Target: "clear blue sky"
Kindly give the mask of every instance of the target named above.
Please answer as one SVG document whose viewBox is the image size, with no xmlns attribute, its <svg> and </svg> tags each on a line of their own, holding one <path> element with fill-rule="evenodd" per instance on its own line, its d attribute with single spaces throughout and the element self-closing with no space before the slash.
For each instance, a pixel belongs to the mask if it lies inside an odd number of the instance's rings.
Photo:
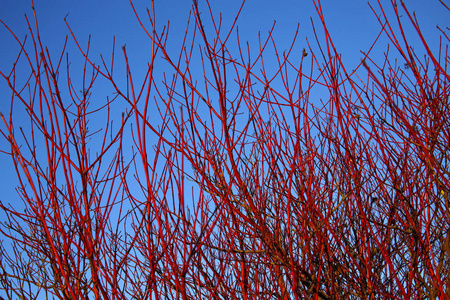
<svg viewBox="0 0 450 300">
<path fill-rule="evenodd" d="M 139 25 L 128 1 L 106 0 L 36 0 L 35 4 L 42 39 L 56 59 L 61 50 L 65 37 L 69 32 L 64 22 L 64 17 L 68 14 L 67 20 L 77 37 L 85 45 L 89 34 L 91 34 L 92 57 L 100 64 L 99 53 L 110 54 L 113 36 L 116 36 L 116 46 L 120 54 L 120 47 L 125 43 L 135 72 L 145 72 L 150 43 Z M 321 27 L 311 0 L 247 0 L 238 23 L 242 40 L 256 41 L 258 31 L 265 35 L 276 19 L 275 36 L 280 49 L 288 48 L 298 23 L 300 23 L 300 34 L 296 43 L 302 48 L 306 47 L 305 36 L 315 45 L 312 33 L 310 17 L 314 18 L 317 29 Z M 351 69 L 359 63 L 362 56 L 359 51 L 367 51 L 378 32 L 380 27 L 366 1 L 347 1 L 325 0 L 322 3 L 328 27 L 339 51 L 343 56 L 344 62 L 348 63 L 347 68 Z M 436 25 L 440 24 L 444 29 L 450 13 L 440 7 L 439 0 L 412 0 L 407 1 L 411 11 L 415 11 L 424 32 L 432 45 L 438 45 L 439 41 Z M 157 23 L 160 29 L 169 19 L 171 23 L 170 40 L 175 46 L 182 38 L 191 3 L 187 0 L 156 0 Z M 31 2 L 24 0 L 2 0 L 0 4 L 0 19 L 4 22 L 22 39 L 28 32 L 24 14 L 32 20 Z M 12 165 L 6 155 L 0 153 L 0 177 L 1 201 L 12 202 L 18 197 L 13 193 L 15 181 Z M 5 28 L 0 25 L 0 70 L 8 73 L 19 48 Z M 223 12 L 225 24 L 230 24 L 240 4 L 240 0 L 218 1 L 210 0 L 215 12 Z M 10 91 L 0 77 L 0 110 L 6 115 L 9 111 Z M 144 8 L 151 5 L 150 1 L 134 1 L 140 14 L 145 17 Z M 375 51 L 381 58 L 387 44 L 383 40 Z M 75 57 L 78 53 L 73 42 L 69 42 L 68 52 Z M 0 149 L 8 149 L 7 143 L 1 138 Z M 371 1 L 376 8 L 376 1 Z M 118 59 L 123 60 L 119 54 Z"/>
<path fill-rule="evenodd" d="M 75 1 L 61 0 L 36 0 L 35 4 L 42 36 L 45 44 L 56 53 L 60 50 L 65 37 L 69 33 L 64 22 L 64 17 L 68 14 L 67 20 L 77 36 L 82 41 L 86 41 L 88 35 L 92 34 L 92 45 L 95 52 L 110 53 L 112 37 L 116 36 L 116 45 L 120 46 L 126 43 L 128 49 L 136 61 L 142 61 L 149 44 L 138 24 L 128 1 L 84 0 Z M 297 23 L 301 23 L 299 43 L 304 42 L 306 36 L 313 40 L 310 17 L 319 25 L 314 7 L 311 0 L 284 0 L 280 1 L 262 0 L 248 0 L 242 12 L 239 24 L 242 40 L 255 40 L 258 32 L 266 33 L 276 19 L 275 35 L 280 46 L 288 46 L 296 27 Z M 322 4 L 328 26 L 339 50 L 345 59 L 353 60 L 358 64 L 360 57 L 360 50 L 367 50 L 378 31 L 379 26 L 366 1 L 340 1 L 324 0 Z M 171 37 L 175 42 L 182 37 L 191 3 L 187 0 L 165 0 L 156 2 L 158 23 L 160 27 L 171 20 Z M 412 11 L 416 12 L 424 30 L 428 33 L 432 40 L 437 38 L 435 27 L 438 24 L 444 25 L 450 14 L 441 7 L 438 0 L 414 0 L 407 2 Z M 26 0 L 9 1 L 0 1 L 0 17 L 21 39 L 28 31 L 24 17 L 25 12 L 32 19 L 31 2 Z M 0 27 L 0 70 L 11 68 L 11 61 L 17 52 L 18 48 L 5 28 Z M 211 1 L 214 11 L 223 13 L 225 22 L 230 22 L 240 4 L 239 0 Z M 134 1 L 140 13 L 145 17 L 145 8 L 151 5 L 150 1 Z M 69 48 L 69 53 L 75 53 L 77 49 Z M 369 1 L 376 7 L 376 1 Z M 391 1 L 383 0 L 386 5 Z"/>
</svg>

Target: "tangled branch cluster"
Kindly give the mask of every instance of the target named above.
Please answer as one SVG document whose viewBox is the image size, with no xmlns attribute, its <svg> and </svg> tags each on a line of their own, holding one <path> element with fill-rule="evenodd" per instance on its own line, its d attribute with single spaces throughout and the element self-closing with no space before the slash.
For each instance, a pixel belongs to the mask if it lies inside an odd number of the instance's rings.
<svg viewBox="0 0 450 300">
<path fill-rule="evenodd" d="M 271 28 L 266 39 L 260 38 L 255 55 L 251 46 L 241 44 L 235 24 L 225 33 L 215 18 L 208 19 L 213 35 L 207 34 L 197 1 L 193 2 L 192 16 L 178 57 L 168 54 L 166 29 L 156 31 L 155 10 L 148 10 L 149 27 L 135 13 L 153 46 L 144 82 L 134 82 L 125 46 L 122 51 L 126 67 L 125 85 L 113 75 L 115 56 L 114 49 L 110 65 L 103 57 L 98 65 L 70 32 L 84 59 L 82 89 L 73 84 L 65 51 L 54 61 L 40 39 L 36 20 L 31 50 L 11 31 L 22 48 L 16 59 L 28 62 L 30 74 L 25 84 L 16 83 L 16 62 L 10 73 L 0 73 L 11 89 L 11 112 L 3 112 L 0 132 L 11 148 L 1 150 L 13 161 L 20 184 L 17 189 L 23 204 L 1 203 L 5 218 L 1 225 L 0 288 L 5 298 L 35 299 L 44 295 L 62 299 L 433 299 L 450 299 L 450 212 L 449 201 L 450 127 L 448 31 L 444 31 L 438 55 L 429 48 L 414 17 L 401 2 L 392 1 L 392 8 L 397 18 L 401 8 L 428 51 L 423 59 L 417 57 L 405 37 L 395 33 L 394 23 L 386 17 L 387 6 L 378 8 L 381 33 L 405 62 L 390 61 L 388 53 L 380 65 L 367 53 L 356 71 L 347 71 L 326 27 L 322 27 L 325 43 L 316 35 L 318 48 L 297 49 L 294 37 L 290 49 L 280 54 Z M 107 80 L 115 95 L 93 110 L 91 99 L 97 79 Z M 27 112 L 27 121 L 15 119 L 17 109 Z M 324 93 L 321 103 L 311 95 L 316 89 Z M 93 130 L 89 123 L 102 121 L 101 130 Z M 324 20 L 319 0 L 315 1 L 320 20 Z M 161 66 L 166 66 L 162 83 L 155 79 L 163 73 Z M 117 104 L 121 109 L 117 118 Z"/>
</svg>

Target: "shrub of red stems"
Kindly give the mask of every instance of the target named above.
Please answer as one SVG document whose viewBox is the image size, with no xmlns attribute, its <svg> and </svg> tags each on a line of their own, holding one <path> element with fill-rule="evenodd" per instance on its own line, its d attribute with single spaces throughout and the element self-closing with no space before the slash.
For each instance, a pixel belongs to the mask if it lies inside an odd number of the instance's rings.
<svg viewBox="0 0 450 300">
<path fill-rule="evenodd" d="M 366 52 L 356 70 L 347 70 L 323 22 L 315 26 L 315 42 L 300 50 L 294 44 L 282 54 L 278 49 L 272 30 L 253 47 L 241 41 L 235 23 L 224 33 L 207 0 L 205 14 L 201 14 L 198 2 L 194 1 L 184 40 L 177 55 L 167 45 L 168 29 L 156 30 L 154 6 L 142 14 L 132 7 L 152 46 L 144 80 L 135 81 L 125 46 L 113 49 L 110 58 L 91 59 L 88 46 L 82 46 L 66 21 L 71 34 L 69 39 L 77 45 L 84 62 L 80 79 L 72 78 L 70 62 L 64 48 L 55 59 L 41 41 L 36 14 L 29 24 L 30 32 L 27 44 L 11 31 L 21 49 L 11 70 L 0 72 L 10 89 L 10 112 L 2 111 L 0 131 L 9 148 L 2 150 L 2 159 L 8 158 L 15 166 L 20 200 L 2 200 L 0 294 L 5 299 L 441 299 L 450 299 L 450 210 L 449 205 L 450 127 L 448 29 L 441 31 L 441 43 L 435 52 L 426 42 L 415 17 L 402 2 L 394 0 L 373 8 L 380 24 L 380 36 L 388 39 L 390 45 L 380 65 Z M 425 50 L 425 57 L 417 55 L 401 30 L 407 22 Z M 96 98 L 95 106 L 91 98 L 98 81 L 112 92 Z M 313 0 L 320 20 L 324 22 L 320 0 Z M 114 62 L 123 62 L 125 72 L 114 73 Z M 18 64 L 27 66 L 29 74 L 19 73 Z M 401 59 L 391 60 L 388 51 L 393 52 Z M 312 96 L 319 93 L 322 101 Z"/>
</svg>

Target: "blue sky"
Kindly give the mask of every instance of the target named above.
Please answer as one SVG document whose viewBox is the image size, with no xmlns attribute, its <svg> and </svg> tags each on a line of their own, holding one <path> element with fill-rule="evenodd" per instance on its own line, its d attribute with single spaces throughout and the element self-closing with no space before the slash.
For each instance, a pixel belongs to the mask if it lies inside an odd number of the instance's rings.
<svg viewBox="0 0 450 300">
<path fill-rule="evenodd" d="M 116 35 L 116 49 L 120 54 L 120 46 L 126 44 L 132 67 L 137 75 L 144 74 L 149 57 L 150 43 L 137 21 L 128 1 L 84 0 L 75 1 L 61 0 L 36 0 L 35 4 L 42 40 L 47 45 L 55 59 L 60 53 L 65 37 L 69 32 L 64 22 L 64 18 L 67 14 L 67 20 L 78 39 L 84 46 L 91 33 L 92 58 L 100 64 L 99 54 L 103 52 L 107 57 L 111 53 L 112 39 Z M 276 25 L 274 33 L 279 49 L 288 48 L 299 22 L 300 32 L 297 42 L 299 49 L 306 47 L 305 37 L 315 46 L 310 17 L 312 17 L 318 29 L 319 37 L 323 37 L 320 24 L 312 2 L 308 0 L 297 1 L 293 0 L 247 0 L 238 23 L 242 41 L 249 40 L 251 44 L 256 42 L 259 30 L 264 36 L 276 20 Z M 359 52 L 368 50 L 381 28 L 366 1 L 342 1 L 324 0 L 322 4 L 327 24 L 338 50 L 350 70 L 359 63 L 362 56 Z M 157 25 L 160 30 L 170 19 L 169 41 L 176 50 L 184 33 L 191 2 L 187 0 L 156 0 Z M 415 11 L 423 30 L 431 45 L 439 46 L 439 33 L 436 29 L 436 25 L 441 25 L 444 29 L 450 13 L 441 8 L 438 0 L 415 0 L 407 2 L 410 10 Z M 20 0 L 5 0 L 0 2 L 0 19 L 5 22 L 21 40 L 28 32 L 24 14 L 33 22 L 33 16 L 30 1 Z M 0 25 L 0 70 L 8 74 L 19 49 L 9 32 Z M 8 157 L 0 153 L 0 178 L 2 194 L 2 201 L 10 202 L 17 198 L 13 193 L 15 182 L 14 171 Z M 211 1 L 214 11 L 223 13 L 225 27 L 231 23 L 240 5 L 240 1 Z M 0 109 L 5 115 L 9 110 L 10 92 L 4 80 L 0 77 Z M 150 1 L 135 1 L 135 5 L 140 15 L 145 18 L 145 8 L 151 5 Z M 386 40 L 382 40 L 374 50 L 374 57 L 379 56 L 381 62 L 383 52 L 386 48 Z M 78 50 L 69 37 L 68 51 L 71 58 L 78 56 Z M 8 149 L 7 143 L 1 138 L 0 149 Z M 371 1 L 376 10 L 377 2 Z M 123 61 L 122 56 L 118 54 L 118 60 Z M 415 36 L 408 31 L 413 41 Z"/>
<path fill-rule="evenodd" d="M 82 40 L 86 40 L 88 35 L 92 34 L 92 43 L 98 52 L 106 53 L 110 51 L 112 36 L 116 36 L 117 45 L 127 44 L 127 49 L 135 54 L 136 60 L 141 60 L 149 43 L 144 37 L 128 1 L 123 0 L 69 1 L 45 0 L 47 1 L 34 1 L 41 31 L 45 43 L 53 50 L 60 49 L 65 37 L 69 33 L 63 19 L 68 14 L 67 20 L 77 36 Z M 301 26 L 299 42 L 304 42 L 306 36 L 313 40 L 310 18 L 311 16 L 319 26 L 312 0 L 260 1 L 250 0 L 245 3 L 239 23 L 242 39 L 251 40 L 256 38 L 258 31 L 267 32 L 275 19 L 277 23 L 275 31 L 277 42 L 288 45 L 298 22 Z M 359 59 L 359 51 L 369 48 L 380 27 L 366 1 L 337 1 L 325 0 L 322 4 L 327 24 L 340 51 L 346 57 Z M 171 36 L 175 41 L 183 34 L 191 2 L 186 0 L 156 1 L 157 21 L 160 27 L 166 24 L 168 19 L 171 23 Z M 422 26 L 432 39 L 437 37 L 434 28 L 438 24 L 444 25 L 449 13 L 440 7 L 438 0 L 422 1 L 408 1 L 408 7 L 417 14 Z M 27 32 L 27 28 L 24 17 L 25 12 L 32 19 L 31 2 L 24 0 L 0 2 L 0 18 L 22 38 Z M 0 58 L 0 69 L 10 68 L 11 60 L 18 51 L 9 34 L 4 28 L 0 28 L 0 50 L 2 54 Z M 223 13 L 225 22 L 231 22 L 232 18 L 239 7 L 241 1 L 211 1 L 214 11 Z M 139 13 L 145 16 L 145 7 L 150 7 L 150 1 L 134 1 Z M 369 2 L 376 8 L 377 4 L 374 0 Z M 69 48 L 70 53 L 75 51 Z"/>
</svg>

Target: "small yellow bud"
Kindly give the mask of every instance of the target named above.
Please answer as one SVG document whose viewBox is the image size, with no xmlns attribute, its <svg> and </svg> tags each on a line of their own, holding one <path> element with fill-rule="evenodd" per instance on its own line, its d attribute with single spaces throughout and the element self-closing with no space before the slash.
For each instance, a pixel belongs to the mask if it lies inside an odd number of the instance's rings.
<svg viewBox="0 0 450 300">
<path fill-rule="evenodd" d="M 304 47 L 302 51 L 302 56 L 305 57 L 308 55 L 308 54 L 305 49 Z"/>
</svg>

